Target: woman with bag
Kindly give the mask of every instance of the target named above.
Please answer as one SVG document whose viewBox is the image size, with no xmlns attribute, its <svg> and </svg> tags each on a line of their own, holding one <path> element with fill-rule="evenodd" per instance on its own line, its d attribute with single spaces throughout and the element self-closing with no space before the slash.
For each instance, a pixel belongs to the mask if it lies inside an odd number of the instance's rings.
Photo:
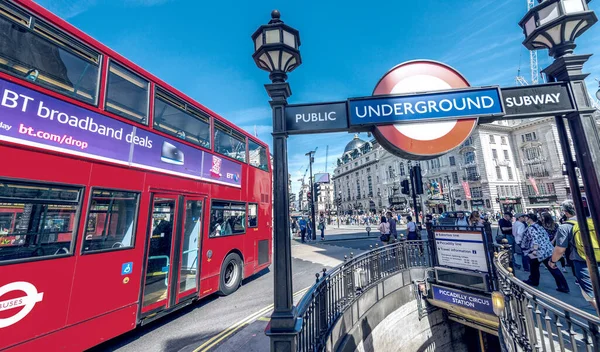
<svg viewBox="0 0 600 352">
<path fill-rule="evenodd" d="M 407 222 L 408 220 L 407 227 L 407 240 L 411 241 L 420 239 L 420 237 L 417 233 L 417 227 L 416 223 L 412 221 L 412 217 L 411 216 L 407 216 Z"/>
<path fill-rule="evenodd" d="M 321 241 L 324 241 L 325 220 L 325 218 L 323 212 L 321 212 L 319 218 L 319 223 L 318 227 L 321 232 Z"/>
<path fill-rule="evenodd" d="M 378 228 L 381 235 L 380 236 L 380 240 L 384 243 L 382 244 L 386 245 L 389 243 L 390 237 L 390 227 L 385 216 L 381 216 L 381 221 Z"/>
<path fill-rule="evenodd" d="M 549 239 L 553 246 L 555 246 L 556 237 L 556 233 L 558 232 L 559 225 L 555 222 L 553 216 L 548 212 L 543 212 L 541 218 L 542 226 L 547 233 L 549 237 Z M 559 260 L 562 266 L 562 271 L 567 273 L 565 258 L 563 255 Z"/>
</svg>

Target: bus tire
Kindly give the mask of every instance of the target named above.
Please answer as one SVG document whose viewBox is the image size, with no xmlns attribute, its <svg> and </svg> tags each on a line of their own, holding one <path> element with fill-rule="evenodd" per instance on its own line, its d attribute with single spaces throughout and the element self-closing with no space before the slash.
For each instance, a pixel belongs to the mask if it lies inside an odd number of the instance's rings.
<svg viewBox="0 0 600 352">
<path fill-rule="evenodd" d="M 241 283 L 243 274 L 243 263 L 239 255 L 235 253 L 230 253 L 223 262 L 220 274 L 219 283 L 219 293 L 224 296 L 231 294 L 236 291 L 239 287 Z"/>
</svg>

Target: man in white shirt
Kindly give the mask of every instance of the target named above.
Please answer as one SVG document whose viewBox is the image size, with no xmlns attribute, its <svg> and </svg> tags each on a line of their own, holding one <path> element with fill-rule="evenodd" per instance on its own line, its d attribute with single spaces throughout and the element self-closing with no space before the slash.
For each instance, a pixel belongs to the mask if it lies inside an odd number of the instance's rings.
<svg viewBox="0 0 600 352">
<path fill-rule="evenodd" d="M 517 253 L 522 255 L 522 251 L 520 247 L 523 235 L 527 227 L 525 224 L 525 214 L 521 213 L 517 213 L 519 214 L 515 214 L 515 221 L 512 227 L 512 233 L 515 240 L 515 247 L 513 251 L 514 255 L 513 261 L 517 269 L 521 267 L 517 264 Z M 523 269 L 528 272 L 529 270 L 529 262 L 527 256 L 522 256 L 522 261 Z"/>
</svg>

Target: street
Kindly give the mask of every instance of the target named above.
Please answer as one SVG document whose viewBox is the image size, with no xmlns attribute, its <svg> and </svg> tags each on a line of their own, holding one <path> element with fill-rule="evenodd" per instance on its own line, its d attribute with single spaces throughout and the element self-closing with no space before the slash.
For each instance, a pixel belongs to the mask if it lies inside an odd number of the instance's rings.
<svg viewBox="0 0 600 352">
<path fill-rule="evenodd" d="M 235 343 L 247 344 L 249 339 L 254 338 L 263 344 L 263 350 L 268 344 L 268 338 L 264 336 L 265 318 L 272 313 L 273 293 L 273 272 L 268 269 L 244 281 L 238 291 L 231 295 L 223 297 L 214 295 L 201 300 L 170 315 L 95 347 L 91 351 L 143 351 L 147 352 L 162 351 L 200 351 L 217 350 L 226 344 Z M 294 298 L 296 303 L 304 293 L 303 289 L 310 287 L 315 281 L 315 274 L 325 268 L 329 269 L 341 263 L 345 255 L 358 254 L 379 243 L 379 232 L 371 232 L 369 239 L 363 227 L 346 227 L 338 229 L 334 227 L 325 231 L 327 240 L 302 244 L 297 240 L 292 241 Z M 248 329 L 257 329 L 256 333 L 249 333 Z M 231 344 L 222 350 L 232 350 Z M 237 334 L 244 329 L 244 334 Z M 256 320 L 256 326 L 252 325 Z"/>
</svg>

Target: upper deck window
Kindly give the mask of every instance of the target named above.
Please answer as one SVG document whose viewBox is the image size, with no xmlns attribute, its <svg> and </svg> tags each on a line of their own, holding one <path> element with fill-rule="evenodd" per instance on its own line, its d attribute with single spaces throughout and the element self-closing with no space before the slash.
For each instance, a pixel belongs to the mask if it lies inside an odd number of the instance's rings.
<svg viewBox="0 0 600 352">
<path fill-rule="evenodd" d="M 214 135 L 215 151 L 219 153 L 234 159 L 245 162 L 246 160 L 246 147 L 245 136 L 222 123 L 215 121 L 214 130 Z"/>
<path fill-rule="evenodd" d="M 249 161 L 250 165 L 257 167 L 263 170 L 268 171 L 268 159 L 267 155 L 266 148 L 251 140 L 250 139 L 248 143 L 249 155 Z"/>
<path fill-rule="evenodd" d="M 7 4 L 3 3 L 0 7 L 0 70 L 32 82 L 43 87 L 88 103 L 95 104 L 97 96 L 99 72 L 99 54 L 71 38 L 39 20 L 34 20 L 27 14 Z"/>
<path fill-rule="evenodd" d="M 43 257 L 62 256 L 72 254 L 81 196 L 81 189 L 77 188 L 6 181 L 0 180 L 0 264 L 6 261 L 33 259 Z"/>
<path fill-rule="evenodd" d="M 198 110 L 158 88 L 155 95 L 154 112 L 154 128 L 161 131 L 206 148 L 210 148 L 210 121 L 209 117 Z"/>
<path fill-rule="evenodd" d="M 106 100 L 106 110 L 133 121 L 138 122 L 143 124 L 147 124 L 149 82 L 119 65 L 111 61 L 109 67 Z"/>
</svg>

